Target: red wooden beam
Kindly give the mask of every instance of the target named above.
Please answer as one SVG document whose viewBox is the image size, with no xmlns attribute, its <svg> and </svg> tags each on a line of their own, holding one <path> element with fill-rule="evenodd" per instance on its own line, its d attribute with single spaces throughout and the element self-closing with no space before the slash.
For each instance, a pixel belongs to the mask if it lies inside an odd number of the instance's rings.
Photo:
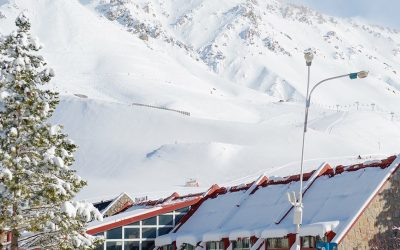
<svg viewBox="0 0 400 250">
<path fill-rule="evenodd" d="M 100 225 L 87 231 L 87 233 L 93 235 L 102 232 L 129 224 L 146 219 L 162 214 L 166 213 L 192 205 L 197 203 L 201 198 L 202 197 L 199 197 L 194 199 L 168 205 L 164 206 L 163 205 L 160 209 L 143 214 L 131 217 L 114 222 L 104 225 Z"/>
</svg>

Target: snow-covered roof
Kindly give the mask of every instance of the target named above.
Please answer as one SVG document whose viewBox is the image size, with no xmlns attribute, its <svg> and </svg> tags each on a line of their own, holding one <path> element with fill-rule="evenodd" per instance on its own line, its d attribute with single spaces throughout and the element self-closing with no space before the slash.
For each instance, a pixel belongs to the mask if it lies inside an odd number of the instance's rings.
<svg viewBox="0 0 400 250">
<path fill-rule="evenodd" d="M 252 185 L 244 185 L 239 188 L 222 188 L 204 199 L 197 208 L 193 209 L 191 216 L 168 235 L 161 236 L 156 239 L 156 245 L 161 246 L 176 241 L 178 245 L 184 243 L 195 245 L 199 242 L 219 240 L 223 238 L 236 239 L 240 237 L 254 236 L 263 238 L 282 237 L 295 232 L 295 226 L 292 221 L 293 217 L 293 210 L 287 199 L 287 192 L 298 191 L 299 187 L 299 176 L 291 176 L 280 180 L 270 179 L 258 184 L 256 188 Z M 305 174 L 305 179 L 303 203 L 304 207 L 303 220 L 300 235 L 318 235 L 322 236 L 331 231 L 335 233 L 334 242 L 339 242 L 359 215 L 394 171 L 399 167 L 400 158 L 394 156 L 381 161 L 368 162 L 345 167 L 339 166 L 333 169 L 326 163 L 322 165 L 314 172 Z"/>
<path fill-rule="evenodd" d="M 90 234 L 94 234 L 125 225 L 155 216 L 159 214 L 165 213 L 195 204 L 206 195 L 208 191 L 204 193 L 191 194 L 183 196 L 181 196 L 177 193 L 174 193 L 168 197 L 163 199 L 153 200 L 147 200 L 138 202 L 133 204 L 126 208 L 122 211 L 117 214 L 104 218 L 103 221 L 94 221 L 89 223 L 86 231 Z M 126 193 L 122 193 L 121 195 L 117 197 L 114 201 L 120 197 Z M 111 204 L 107 205 L 111 207 Z M 209 189 L 212 190 L 213 188 Z"/>
<path fill-rule="evenodd" d="M 105 217 L 116 214 L 120 212 L 133 204 L 133 200 L 132 199 L 127 193 L 124 192 L 114 198 L 105 200 L 98 201 L 93 203 L 93 207 L 94 205 L 104 217 Z M 119 202 L 119 206 L 115 207 Z"/>
<path fill-rule="evenodd" d="M 161 209 L 161 207 L 147 207 L 149 208 L 144 208 L 132 209 L 129 211 L 125 212 L 112 216 L 107 217 L 102 220 L 104 221 L 93 221 L 88 224 L 87 229 L 88 231 L 92 230 L 101 226 L 105 226 L 113 224 L 130 218 L 135 217 L 142 215 Z"/>
</svg>

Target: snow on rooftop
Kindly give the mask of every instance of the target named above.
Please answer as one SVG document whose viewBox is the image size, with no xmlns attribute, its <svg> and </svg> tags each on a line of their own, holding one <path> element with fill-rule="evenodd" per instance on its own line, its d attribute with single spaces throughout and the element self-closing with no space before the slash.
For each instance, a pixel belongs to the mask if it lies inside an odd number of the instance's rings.
<svg viewBox="0 0 400 250">
<path fill-rule="evenodd" d="M 174 207 L 174 205 L 180 204 L 185 206 L 189 206 L 187 202 L 191 203 L 189 205 L 196 203 L 199 199 L 203 197 L 203 193 L 189 194 L 190 195 L 180 196 L 176 193 L 175 193 L 164 199 L 152 200 L 146 200 L 142 202 L 135 203 L 123 211 L 117 214 L 107 217 L 101 222 L 90 222 L 87 229 L 90 230 L 108 225 L 109 226 L 114 227 L 114 225 L 110 225 L 124 220 L 131 219 L 135 217 L 147 214 L 165 208 Z M 120 198 L 127 193 L 122 193 L 116 198 L 111 202 L 116 202 Z M 106 209 L 110 207 L 113 204 L 109 204 Z"/>
<path fill-rule="evenodd" d="M 293 181 L 289 183 L 262 185 L 252 195 L 243 190 L 219 194 L 214 198 L 206 199 L 189 219 L 174 233 L 159 237 L 155 240 L 158 246 L 170 243 L 175 240 L 180 243 L 187 243 L 192 244 L 201 241 L 213 241 L 228 237 L 232 239 L 253 236 L 267 238 L 284 236 L 295 231 L 295 227 L 292 222 L 293 214 L 292 209 L 278 224 L 276 219 L 282 216 L 282 211 L 287 211 L 288 205 L 286 193 L 290 191 L 297 191 L 299 187 L 299 181 Z M 304 193 L 303 202 L 304 207 L 303 222 L 300 233 L 302 235 L 318 235 L 322 236 L 331 231 L 336 232 L 335 242 L 339 241 L 343 234 L 354 221 L 383 184 L 400 163 L 398 156 L 387 168 L 374 167 L 382 161 L 366 162 L 368 166 L 357 170 L 347 171 L 333 175 L 324 175 L 317 177 L 308 190 Z M 248 196 L 247 200 L 242 198 Z"/>
<path fill-rule="evenodd" d="M 138 208 L 132 207 L 129 210 L 119 214 L 104 218 L 103 221 L 93 221 L 88 224 L 87 229 L 88 230 L 90 230 L 96 228 L 100 226 L 104 226 L 110 224 L 111 224 L 127 219 L 145 214 L 161 209 L 161 207 L 142 207 Z"/>
</svg>

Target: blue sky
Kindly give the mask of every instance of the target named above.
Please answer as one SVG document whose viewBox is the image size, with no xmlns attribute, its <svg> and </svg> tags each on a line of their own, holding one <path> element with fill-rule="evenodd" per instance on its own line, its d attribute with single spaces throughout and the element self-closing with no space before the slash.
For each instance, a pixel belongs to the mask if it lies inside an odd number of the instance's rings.
<svg viewBox="0 0 400 250">
<path fill-rule="evenodd" d="M 296 3 L 300 3 L 313 8 L 321 12 L 329 15 L 347 17 L 361 17 L 369 22 L 374 24 L 378 24 L 395 28 L 400 30 L 400 0 L 287 0 L 290 2 Z"/>
</svg>

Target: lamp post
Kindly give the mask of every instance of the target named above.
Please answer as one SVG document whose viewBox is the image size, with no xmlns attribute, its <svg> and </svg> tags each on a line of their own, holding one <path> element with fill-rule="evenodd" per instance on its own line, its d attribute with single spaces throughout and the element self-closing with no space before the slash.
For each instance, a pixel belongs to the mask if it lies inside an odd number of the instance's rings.
<svg viewBox="0 0 400 250">
<path fill-rule="evenodd" d="M 302 141 L 301 159 L 300 174 L 300 187 L 299 191 L 298 200 L 296 200 L 295 193 L 290 194 L 288 193 L 289 202 L 294 206 L 294 215 L 293 222 L 296 226 L 296 243 L 295 241 L 296 250 L 300 250 L 301 243 L 300 242 L 300 228 L 302 223 L 303 207 L 302 198 L 303 200 L 303 173 L 304 157 L 305 141 L 305 137 L 307 130 L 308 116 L 311 98 L 313 91 L 320 85 L 325 82 L 336 79 L 347 77 L 351 79 L 364 78 L 368 77 L 368 71 L 362 71 L 354 73 L 350 73 L 333 77 L 328 78 L 321 81 L 314 85 L 310 92 L 309 90 L 310 74 L 310 69 L 314 55 L 312 51 L 308 51 L 304 53 L 304 55 L 306 61 L 306 65 L 308 69 L 307 90 L 306 94 L 305 113 L 304 125 Z"/>
</svg>

